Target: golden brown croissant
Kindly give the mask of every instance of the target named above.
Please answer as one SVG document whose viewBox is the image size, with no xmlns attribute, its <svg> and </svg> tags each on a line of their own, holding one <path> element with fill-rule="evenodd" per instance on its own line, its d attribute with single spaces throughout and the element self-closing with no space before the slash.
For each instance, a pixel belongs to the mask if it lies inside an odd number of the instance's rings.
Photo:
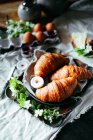
<svg viewBox="0 0 93 140">
<path fill-rule="evenodd" d="M 92 78 L 92 75 L 90 71 L 89 71 L 85 68 L 84 68 L 77 66 L 71 65 L 67 65 L 69 66 L 65 66 L 56 71 L 51 77 L 51 80 L 55 80 L 63 78 L 75 76 L 74 77 L 78 79 L 76 80 L 81 80 L 88 79 Z"/>
<path fill-rule="evenodd" d="M 50 83 L 46 86 L 40 89 L 37 89 L 36 92 L 36 97 L 42 101 L 45 102 L 60 102 L 64 100 L 72 95 L 75 89 L 77 84 L 77 80 L 73 77 L 67 77 L 69 78 L 65 78 L 60 80 L 55 80 Z"/>
<path fill-rule="evenodd" d="M 45 53 L 47 54 L 42 55 L 39 59 L 35 65 L 34 70 L 34 75 L 36 75 L 44 78 L 45 77 L 49 74 L 62 66 L 63 66 L 69 63 L 69 62 L 68 58 L 66 58 L 63 56 L 59 54 L 49 53 Z"/>
</svg>

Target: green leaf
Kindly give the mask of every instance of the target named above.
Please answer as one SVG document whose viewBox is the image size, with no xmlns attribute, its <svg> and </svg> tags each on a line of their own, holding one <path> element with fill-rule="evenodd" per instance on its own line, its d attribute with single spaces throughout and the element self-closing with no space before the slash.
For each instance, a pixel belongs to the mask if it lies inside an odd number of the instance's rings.
<svg viewBox="0 0 93 140">
<path fill-rule="evenodd" d="M 37 110 L 40 109 L 41 105 L 40 103 L 37 107 Z"/>
<path fill-rule="evenodd" d="M 17 99 L 17 101 L 21 107 L 24 107 L 25 103 L 26 100 L 24 99 L 20 100 L 22 99 Z"/>
<path fill-rule="evenodd" d="M 16 88 L 17 83 L 16 83 L 15 79 L 11 78 L 10 83 L 11 86 L 15 88 Z"/>
<path fill-rule="evenodd" d="M 26 96 L 27 97 L 24 93 L 20 93 L 20 100 L 26 100 Z"/>
<path fill-rule="evenodd" d="M 16 99 L 19 104 L 21 107 L 25 107 L 25 105 L 27 98 L 28 97 L 26 88 L 22 85 L 24 84 L 16 78 L 14 77 L 12 77 L 10 81 L 10 87 L 13 87 L 9 89 L 11 89 L 15 88 L 13 89 L 17 91 L 17 95 Z"/>
<path fill-rule="evenodd" d="M 33 23 L 28 21 L 28 22 L 19 21 L 9 20 L 6 22 L 7 26 L 8 37 L 9 36 L 8 38 L 19 37 L 20 34 L 30 31 L 28 32 L 31 32 L 34 25 Z"/>
<path fill-rule="evenodd" d="M 56 119 L 59 117 L 59 113 L 60 114 L 58 109 L 44 109 L 43 111 L 43 115 L 44 119 L 50 122 L 50 123 L 54 122 L 52 121 Z"/>
<path fill-rule="evenodd" d="M 26 88 L 22 87 L 19 92 L 22 93 L 24 93 L 25 95 L 26 91 Z"/>
<path fill-rule="evenodd" d="M 84 55 L 84 49 L 76 48 L 73 50 L 79 54 L 77 55 Z"/>
<path fill-rule="evenodd" d="M 77 48 L 74 49 L 75 52 L 79 55 L 88 57 L 93 56 L 90 52 L 92 51 L 92 47 L 88 44 L 87 44 L 85 49 Z"/>
<path fill-rule="evenodd" d="M 26 101 L 27 95 L 23 93 L 18 93 L 18 97 L 17 100 L 19 104 L 21 107 L 25 107 L 25 103 Z"/>
<path fill-rule="evenodd" d="M 31 108 L 34 110 L 36 110 L 36 106 L 33 104 L 31 104 Z"/>
</svg>

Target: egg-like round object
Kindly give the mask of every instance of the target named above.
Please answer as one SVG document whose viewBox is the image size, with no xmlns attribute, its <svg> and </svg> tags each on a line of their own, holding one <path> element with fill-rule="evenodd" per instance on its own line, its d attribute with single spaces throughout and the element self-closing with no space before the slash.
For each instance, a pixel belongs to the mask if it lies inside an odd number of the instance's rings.
<svg viewBox="0 0 93 140">
<path fill-rule="evenodd" d="M 42 77 L 38 76 L 36 76 L 32 78 L 30 82 L 31 86 L 36 89 L 40 88 L 44 85 L 44 81 Z"/>
<path fill-rule="evenodd" d="M 55 27 L 54 23 L 50 22 L 51 23 L 47 23 L 45 27 L 46 27 L 46 31 L 48 32 L 52 32 L 55 28 Z"/>
<path fill-rule="evenodd" d="M 28 67 L 29 61 L 25 59 L 21 59 L 23 60 L 18 61 L 17 65 L 16 65 L 18 70 L 21 71 L 23 71 Z"/>
<path fill-rule="evenodd" d="M 35 36 L 30 32 L 26 32 L 23 36 L 23 42 L 26 43 L 30 44 L 31 43 L 35 40 Z"/>
<path fill-rule="evenodd" d="M 37 41 L 42 43 L 45 39 L 45 35 L 42 31 L 38 31 L 35 35 Z"/>
<path fill-rule="evenodd" d="M 40 23 L 36 23 L 38 24 L 35 24 L 33 28 L 33 32 L 43 31 L 43 25 Z"/>
</svg>

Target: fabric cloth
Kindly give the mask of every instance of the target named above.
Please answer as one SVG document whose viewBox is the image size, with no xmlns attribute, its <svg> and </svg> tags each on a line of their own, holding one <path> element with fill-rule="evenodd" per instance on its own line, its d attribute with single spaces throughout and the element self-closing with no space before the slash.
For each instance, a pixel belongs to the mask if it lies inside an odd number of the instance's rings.
<svg viewBox="0 0 93 140">
<path fill-rule="evenodd" d="M 84 92 L 81 99 L 82 101 L 67 117 L 64 121 L 59 127 L 55 127 L 55 128 L 45 124 L 37 118 L 30 114 L 27 110 L 20 108 L 18 104 L 11 100 L 7 97 L 3 99 L 1 97 L 0 102 L 0 140 L 39 140 L 37 139 L 46 140 L 53 140 L 61 129 L 69 122 L 73 122 L 75 118 L 76 119 L 79 118 L 81 114 L 84 114 L 93 104 L 93 92 L 92 94 L 93 88 L 93 81 L 88 88 Z M 72 11 L 71 9 L 66 13 L 59 18 L 55 20 L 55 22 L 59 30 L 62 37 L 62 43 L 60 43 L 57 47 L 62 48 L 63 52 L 67 52 L 71 53 L 71 55 L 80 59 L 85 62 L 91 66 L 93 66 L 93 59 L 81 57 L 75 56 L 77 55 L 72 52 L 72 47 L 69 38 L 69 34 L 73 32 L 74 31 L 80 31 L 80 32 L 84 31 L 88 31 L 88 32 L 92 37 L 93 26 L 92 21 L 93 23 L 93 16 L 92 12 L 93 6 L 90 1 L 86 0 L 87 1 L 82 0 L 84 1 L 79 1 L 72 5 Z M 20 52 L 9 54 L 0 56 L 0 76 L 3 76 L 3 80 L 7 81 L 5 77 L 8 77 L 10 73 L 10 69 L 21 59 Z"/>
</svg>

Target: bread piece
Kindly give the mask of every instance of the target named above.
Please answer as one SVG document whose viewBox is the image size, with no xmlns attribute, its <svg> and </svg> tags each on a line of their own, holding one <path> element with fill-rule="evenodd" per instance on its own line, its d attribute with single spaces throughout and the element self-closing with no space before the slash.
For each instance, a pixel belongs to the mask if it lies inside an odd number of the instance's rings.
<svg viewBox="0 0 93 140">
<path fill-rule="evenodd" d="M 92 73 L 85 68 L 79 67 L 80 66 L 68 65 L 67 67 L 67 65 L 63 67 L 58 70 L 51 76 L 51 80 L 56 80 L 68 77 L 74 77 L 78 80 L 81 80 L 88 79 L 92 78 Z"/>
<path fill-rule="evenodd" d="M 40 89 L 37 89 L 36 92 L 36 97 L 42 101 L 45 102 L 60 102 L 66 99 L 72 95 L 75 89 L 77 84 L 77 80 L 73 77 L 67 77 L 69 78 L 60 79 L 62 80 L 57 80 L 53 81 L 46 86 Z"/>
<path fill-rule="evenodd" d="M 85 49 L 85 47 L 87 43 L 88 39 L 87 34 L 86 32 L 82 33 L 78 33 L 80 32 L 76 33 L 72 33 L 71 38 L 72 44 L 74 48 L 78 48 Z"/>
<path fill-rule="evenodd" d="M 51 53 L 47 53 L 43 55 L 42 55 L 36 63 L 34 69 L 34 74 L 35 76 L 39 76 L 43 78 L 44 78 L 49 74 L 56 70 L 62 66 L 63 66 L 69 63 L 69 59 L 67 58 L 66 58 L 60 54 Z"/>
</svg>

